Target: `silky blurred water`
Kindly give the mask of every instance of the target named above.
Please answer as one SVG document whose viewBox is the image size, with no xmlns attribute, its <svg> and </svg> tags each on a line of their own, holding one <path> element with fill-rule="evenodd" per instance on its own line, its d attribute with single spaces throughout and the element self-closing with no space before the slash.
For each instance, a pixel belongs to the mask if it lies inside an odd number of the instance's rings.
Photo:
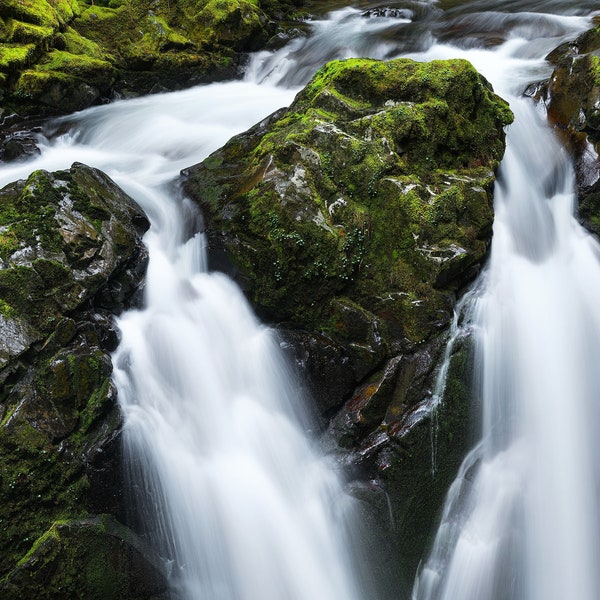
<svg viewBox="0 0 600 600">
<path fill-rule="evenodd" d="M 142 205 L 152 224 L 144 240 L 151 254 L 143 307 L 119 318 L 122 340 L 113 360 L 123 415 L 131 493 L 138 507 L 138 521 L 163 559 L 175 597 L 218 600 L 371 600 L 375 593 L 361 583 L 352 554 L 352 501 L 345 493 L 335 468 L 307 434 L 311 421 L 271 331 L 256 320 L 239 289 L 223 275 L 206 273 L 201 216 L 173 183 L 180 170 L 203 159 L 233 136 L 291 101 L 301 85 L 327 60 L 353 56 L 469 59 L 511 103 L 516 115 L 496 191 L 496 220 L 490 265 L 473 290 L 469 319 L 477 337 L 479 394 L 483 407 L 482 440 L 467 457 L 450 492 L 431 553 L 422 563 L 413 598 L 455 600 L 591 600 L 600 597 L 598 578 L 598 449 L 594 434 L 599 415 L 595 399 L 599 385 L 596 364 L 600 349 L 598 245 L 573 220 L 573 174 L 567 157 L 543 121 L 545 115 L 519 96 L 528 83 L 550 75 L 544 54 L 588 27 L 596 2 L 410 0 L 386 4 L 384 12 L 365 12 L 381 4 L 342 5 L 330 14 L 326 3 L 300 36 L 278 51 L 255 54 L 244 81 L 222 83 L 93 108 L 49 124 L 40 140 L 41 157 L 0 167 L 0 185 L 28 175 L 33 169 L 62 170 L 76 160 L 103 169 Z"/>
</svg>

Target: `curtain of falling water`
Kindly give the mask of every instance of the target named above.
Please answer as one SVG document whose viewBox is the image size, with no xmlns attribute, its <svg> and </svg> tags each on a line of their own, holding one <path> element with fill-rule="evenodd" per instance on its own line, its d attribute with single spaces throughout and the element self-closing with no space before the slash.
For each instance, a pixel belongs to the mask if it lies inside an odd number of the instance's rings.
<svg viewBox="0 0 600 600">
<path fill-rule="evenodd" d="M 483 434 L 481 443 L 468 455 L 449 493 L 431 554 L 422 568 L 413 590 L 413 599 L 444 600 L 558 600 L 566 598 L 589 600 L 600 597 L 600 582 L 597 566 L 600 555 L 600 537 L 596 427 L 598 422 L 600 375 L 593 362 L 600 356 L 600 320 L 597 309 L 600 292 L 600 248 L 596 240 L 581 229 L 573 217 L 574 177 L 568 157 L 528 100 L 512 97 L 510 102 L 517 118 L 508 133 L 508 144 L 495 194 L 496 216 L 491 260 L 471 315 L 477 335 L 480 394 L 483 406 Z M 510 85 L 500 79 L 496 88 L 509 90 Z M 489 76 L 497 81 L 499 70 Z"/>
</svg>

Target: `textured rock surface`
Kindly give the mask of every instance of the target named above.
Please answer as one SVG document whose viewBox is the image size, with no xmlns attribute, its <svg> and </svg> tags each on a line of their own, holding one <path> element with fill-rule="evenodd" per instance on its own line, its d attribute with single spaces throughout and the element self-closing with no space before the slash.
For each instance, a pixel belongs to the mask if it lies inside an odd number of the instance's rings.
<svg viewBox="0 0 600 600">
<path fill-rule="evenodd" d="M 155 0 L 108 1 L 44 0 L 36 1 L 4 0 L 0 5 L 0 104 L 20 114 L 60 114 L 82 109 L 117 93 L 128 95 L 180 88 L 235 75 L 245 52 L 261 47 L 281 28 L 273 19 L 281 20 L 296 10 L 293 0 Z"/>
<path fill-rule="evenodd" d="M 513 119 L 507 106 L 468 62 L 460 60 L 416 63 L 409 60 L 381 61 L 354 59 L 327 64 L 289 106 L 231 140 L 202 163 L 184 171 L 184 188 L 203 208 L 213 265 L 235 275 L 262 316 L 280 327 L 283 346 L 295 363 L 310 374 L 309 384 L 328 427 L 324 438 L 346 467 L 356 495 L 365 501 L 365 520 L 379 533 L 372 545 L 390 550 L 380 561 L 382 586 L 392 591 L 410 580 L 442 498 L 467 448 L 470 431 L 468 415 L 470 369 L 466 345 L 456 347 L 444 402 L 435 413 L 431 396 L 447 328 L 458 292 L 475 276 L 487 252 L 493 218 L 491 193 L 495 170 L 504 151 L 504 126 Z M 432 473 L 432 446 L 437 439 L 437 471 Z"/>
<path fill-rule="evenodd" d="M 298 96 L 290 108 L 276 113 L 244 134 L 237 136 L 199 165 L 187 170 L 186 189 L 203 206 L 212 249 L 225 249 L 255 305 L 270 321 L 285 322 L 324 332 L 348 347 L 359 379 L 395 347 L 408 348 L 427 339 L 448 322 L 454 292 L 472 278 L 485 255 L 493 221 L 490 189 L 504 146 L 503 126 L 511 120 L 510 111 L 467 61 L 437 61 L 427 64 L 404 60 L 386 62 L 356 59 L 331 63 L 322 69 Z"/>
<path fill-rule="evenodd" d="M 110 353 L 119 341 L 110 315 L 123 309 L 137 289 L 145 270 L 146 252 L 140 238 L 148 223 L 140 208 L 102 172 L 77 163 L 70 169 L 53 173 L 39 171 L 0 190 L 0 554 L 2 561 L 0 595 L 8 598 L 75 597 L 87 590 L 83 597 L 124 598 L 133 564 L 143 564 L 123 531 L 117 535 L 110 516 L 96 522 L 93 515 L 110 514 L 122 519 L 124 511 L 120 473 L 120 418 L 111 377 Z M 88 581 L 88 570 L 94 569 L 94 577 Z M 163 578 L 155 573 L 155 583 Z"/>
<path fill-rule="evenodd" d="M 549 119 L 563 139 L 567 148 L 574 157 L 579 200 L 578 218 L 583 225 L 591 231 L 600 236 L 600 163 L 598 157 L 600 149 L 600 27 L 594 27 L 571 42 L 563 44 L 550 53 L 547 58 L 555 67 L 550 79 L 531 87 L 527 93 L 545 104 Z"/>
</svg>

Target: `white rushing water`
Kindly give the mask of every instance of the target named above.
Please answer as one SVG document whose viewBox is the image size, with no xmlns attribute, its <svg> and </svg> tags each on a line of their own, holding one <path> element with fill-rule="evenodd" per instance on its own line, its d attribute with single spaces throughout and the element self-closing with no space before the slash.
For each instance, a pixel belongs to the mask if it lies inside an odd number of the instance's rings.
<svg viewBox="0 0 600 600">
<path fill-rule="evenodd" d="M 302 404 L 271 332 L 256 321 L 239 289 L 223 275 L 206 273 L 199 215 L 171 184 L 181 169 L 197 162 L 236 134 L 292 100 L 295 91 L 271 84 L 302 85 L 325 60 L 357 55 L 385 58 L 412 53 L 418 59 L 466 57 L 493 82 L 495 90 L 510 100 L 516 115 L 496 192 L 496 217 L 491 263 L 474 291 L 469 324 L 477 333 L 479 386 L 483 407 L 482 441 L 469 453 L 449 494 L 431 554 L 421 567 L 412 596 L 418 600 L 597 600 L 600 596 L 597 565 L 600 560 L 595 426 L 599 421 L 600 370 L 594 365 L 600 355 L 600 248 L 573 219 L 573 175 L 567 158 L 529 101 L 518 98 L 527 83 L 549 75 L 544 53 L 588 26 L 588 18 L 533 14 L 544 2 L 506 1 L 508 13 L 497 10 L 494 2 L 474 2 L 474 15 L 461 14 L 446 29 L 436 2 L 412 1 L 396 17 L 366 18 L 350 7 L 313 23 L 313 37 L 297 39 L 275 54 L 261 53 L 250 67 L 248 81 L 213 85 L 94 108 L 63 120 L 64 134 L 43 145 L 40 158 L 0 168 L 0 185 L 25 177 L 34 169 L 61 170 L 78 160 L 104 170 L 141 204 L 152 222 L 145 240 L 151 254 L 143 308 L 121 316 L 122 341 L 114 359 L 133 489 L 145 527 L 166 563 L 175 596 L 192 600 L 375 600 L 353 578 L 346 518 L 353 508 L 332 467 L 303 432 L 308 426 L 298 407 Z M 470 37 L 479 31 L 502 41 L 491 50 L 478 49 Z M 457 33 L 457 43 L 435 43 L 435 37 L 463 26 L 469 41 Z"/>
<path fill-rule="evenodd" d="M 531 600 L 574 598 L 592 600 L 600 595 L 600 580 L 598 576 L 599 540 L 597 468 L 594 459 L 598 452 L 595 431 L 598 420 L 597 393 L 600 375 L 592 363 L 600 350 L 600 321 L 595 307 L 600 296 L 600 246 L 573 220 L 573 176 L 555 139 L 540 125 L 527 101 L 513 100 L 513 110 L 524 127 L 512 127 L 496 195 L 496 217 L 492 258 L 472 316 L 477 333 L 481 399 L 483 404 L 483 441 L 469 454 L 448 496 L 446 507 L 430 558 L 424 566 L 415 587 L 414 599 L 470 600 L 524 598 Z"/>
<path fill-rule="evenodd" d="M 150 254 L 143 309 L 128 312 L 118 321 L 123 338 L 114 357 L 114 377 L 125 422 L 124 433 L 129 472 L 140 519 L 169 571 L 172 590 L 181 598 L 256 600 L 358 598 L 351 571 L 346 530 L 351 503 L 332 467 L 303 432 L 309 420 L 302 416 L 305 399 L 299 396 L 272 332 L 257 322 L 239 288 L 223 275 L 206 273 L 202 235 L 189 235 L 199 228 L 198 214 L 169 184 L 182 168 L 199 161 L 234 135 L 292 100 L 295 90 L 237 81 L 95 108 L 63 120 L 60 127 L 68 132 L 42 147 L 42 155 L 34 161 L 5 166 L 1 174 L 2 184 L 26 176 L 34 169 L 56 170 L 69 167 L 76 160 L 104 169 L 139 202 L 151 219 L 151 229 L 144 239 Z"/>
<path fill-rule="evenodd" d="M 597 567 L 600 556 L 597 423 L 599 415 L 600 372 L 594 364 L 600 354 L 600 318 L 597 307 L 600 296 L 600 245 L 574 219 L 574 177 L 569 158 L 530 101 L 513 95 L 525 88 L 523 78 L 546 68 L 540 60 L 544 46 L 516 38 L 493 52 L 469 52 L 465 54 L 493 82 L 495 89 L 511 102 L 516 122 L 509 128 L 506 151 L 495 192 L 495 225 L 490 265 L 477 286 L 476 300 L 471 308 L 471 326 L 476 329 L 477 391 L 482 403 L 482 440 L 467 457 L 449 493 L 430 557 L 422 566 L 413 591 L 413 600 L 559 600 L 567 598 L 590 600 L 600 598 L 600 579 Z M 456 54 L 450 47 L 431 49 L 435 55 Z"/>
</svg>

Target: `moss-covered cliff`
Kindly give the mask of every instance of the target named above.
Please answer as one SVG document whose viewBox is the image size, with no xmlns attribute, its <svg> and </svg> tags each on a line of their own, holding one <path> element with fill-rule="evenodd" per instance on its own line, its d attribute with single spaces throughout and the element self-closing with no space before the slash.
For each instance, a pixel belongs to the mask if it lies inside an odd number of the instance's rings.
<svg viewBox="0 0 600 600">
<path fill-rule="evenodd" d="M 152 0 L 111 1 L 43 0 L 36 1 L 6 0 L 0 4 L 0 105 L 23 116 L 29 114 L 63 114 L 84 108 L 116 93 L 137 94 L 166 89 L 176 89 L 221 78 L 235 76 L 244 52 L 262 47 L 279 29 L 279 23 L 297 10 L 293 0 Z"/>
<path fill-rule="evenodd" d="M 118 342 L 111 314 L 123 309 L 141 281 L 147 256 L 140 237 L 149 224 L 138 206 L 103 173 L 78 163 L 70 169 L 54 173 L 36 171 L 26 180 L 15 182 L 0 190 L 0 559 L 0 595 L 4 598 L 107 598 L 140 597 L 139 590 L 158 592 L 164 588 L 164 579 L 140 553 L 141 544 L 116 520 L 124 516 L 120 476 L 120 416 L 115 400 L 110 353 Z M 147 583 L 132 583 L 137 576 Z"/>
</svg>

